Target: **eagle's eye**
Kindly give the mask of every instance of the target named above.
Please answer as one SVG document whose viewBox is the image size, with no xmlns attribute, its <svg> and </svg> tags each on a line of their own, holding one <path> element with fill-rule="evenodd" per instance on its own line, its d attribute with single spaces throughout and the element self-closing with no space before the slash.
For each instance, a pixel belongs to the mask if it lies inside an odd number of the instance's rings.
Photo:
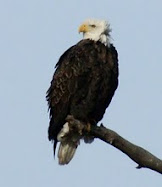
<svg viewBox="0 0 162 187">
<path fill-rule="evenodd" d="M 95 28 L 97 26 L 93 24 L 89 26 L 93 27 L 91 28 Z"/>
</svg>

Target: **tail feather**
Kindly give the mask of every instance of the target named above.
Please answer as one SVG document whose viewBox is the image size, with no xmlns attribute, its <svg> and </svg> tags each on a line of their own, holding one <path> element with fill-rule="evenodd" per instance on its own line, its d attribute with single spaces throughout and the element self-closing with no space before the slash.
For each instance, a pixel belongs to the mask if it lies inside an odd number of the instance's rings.
<svg viewBox="0 0 162 187">
<path fill-rule="evenodd" d="M 54 158 L 55 156 L 57 143 L 57 139 L 56 141 L 55 139 L 53 148 L 54 152 Z"/>
<path fill-rule="evenodd" d="M 79 143 L 79 141 L 77 142 L 71 142 L 67 141 L 69 142 L 60 142 L 60 144 L 58 152 L 59 164 L 62 165 L 68 164 L 70 162 L 74 155 L 76 150 Z"/>
<path fill-rule="evenodd" d="M 69 124 L 67 121 L 63 126 L 63 127 L 59 133 L 58 133 L 57 137 L 57 141 L 60 142 L 58 153 L 59 164 L 62 165 L 68 164 L 70 162 L 74 155 L 79 144 L 81 139 L 83 138 L 86 144 L 87 143 L 91 143 L 93 141 L 94 137 L 90 136 L 83 136 L 82 133 L 82 128 L 77 131 L 72 129 L 70 129 Z M 54 146 L 54 153 L 55 151 L 55 144 Z"/>
</svg>

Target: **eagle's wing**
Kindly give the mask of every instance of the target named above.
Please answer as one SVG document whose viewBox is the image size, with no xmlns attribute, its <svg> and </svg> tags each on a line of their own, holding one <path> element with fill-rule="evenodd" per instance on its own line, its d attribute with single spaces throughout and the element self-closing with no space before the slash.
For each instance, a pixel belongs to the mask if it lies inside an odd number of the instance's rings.
<svg viewBox="0 0 162 187">
<path fill-rule="evenodd" d="M 56 141 L 57 135 L 58 133 L 61 129 L 65 122 L 65 119 L 72 109 L 73 108 L 72 103 L 75 104 L 80 101 L 81 101 L 83 97 L 85 97 L 88 91 L 89 79 L 91 78 L 90 73 L 92 68 L 87 65 L 89 64 L 86 65 L 87 54 L 86 53 L 85 48 L 80 45 L 75 45 L 66 51 L 60 58 L 56 66 L 56 70 L 54 74 L 53 78 L 51 82 L 51 85 L 47 92 L 47 99 L 49 107 L 50 112 L 50 116 L 49 137 L 50 140 L 53 139 Z"/>
<path fill-rule="evenodd" d="M 111 85 L 112 78 L 114 73 L 113 72 L 114 66 L 113 61 L 115 62 L 113 58 L 109 53 L 103 44 L 99 43 L 97 44 L 92 41 L 88 40 L 83 40 L 76 45 L 72 47 L 63 54 L 57 64 L 56 68 L 51 85 L 47 93 L 47 98 L 49 106 L 51 120 L 50 118 L 49 135 L 49 140 L 54 139 L 57 143 L 57 135 L 65 123 L 66 116 L 70 114 L 80 120 L 89 121 L 93 121 L 98 122 L 102 117 L 104 113 L 106 108 L 110 102 L 115 90 L 117 85 Z M 105 90 L 104 94 L 101 90 Z M 118 77 L 115 75 L 115 79 Z M 102 75 L 102 70 L 104 72 Z"/>
</svg>

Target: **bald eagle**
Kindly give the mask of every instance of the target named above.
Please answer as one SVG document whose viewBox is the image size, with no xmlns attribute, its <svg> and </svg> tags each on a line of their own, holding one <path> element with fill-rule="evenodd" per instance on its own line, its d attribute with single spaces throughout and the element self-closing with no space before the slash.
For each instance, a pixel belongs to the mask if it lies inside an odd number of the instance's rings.
<svg viewBox="0 0 162 187">
<path fill-rule="evenodd" d="M 81 137 L 79 134 L 71 132 L 66 117 L 71 114 L 76 119 L 87 124 L 95 125 L 102 119 L 106 109 L 111 101 L 118 84 L 118 55 L 116 49 L 110 42 L 110 31 L 111 33 L 110 25 L 104 20 L 88 19 L 79 28 L 79 32 L 83 32 L 83 39 L 63 53 L 56 65 L 56 69 L 53 76 L 50 87 L 47 92 L 47 96 L 46 97 L 48 102 L 50 113 L 50 120 L 48 132 L 49 140 L 54 142 L 54 154 L 58 142 L 60 142 L 58 153 L 59 164 L 61 165 L 68 164 L 72 158 L 80 141 L 81 138 L 86 139 L 83 133 Z M 90 136 L 88 140 L 92 140 Z"/>
</svg>

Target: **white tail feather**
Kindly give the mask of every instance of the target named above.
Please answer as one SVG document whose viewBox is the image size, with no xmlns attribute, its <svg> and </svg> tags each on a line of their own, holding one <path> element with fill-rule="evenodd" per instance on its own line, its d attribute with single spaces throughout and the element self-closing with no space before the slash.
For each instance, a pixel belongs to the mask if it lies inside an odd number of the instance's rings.
<svg viewBox="0 0 162 187">
<path fill-rule="evenodd" d="M 80 142 L 80 139 L 84 138 L 85 143 L 89 143 L 93 142 L 94 138 L 95 137 L 89 136 L 83 136 L 82 133 L 75 131 L 70 130 L 69 124 L 67 121 L 63 126 L 63 127 L 57 136 L 57 139 L 60 143 L 58 153 L 59 164 L 62 165 L 68 164 L 71 160 L 73 157 Z"/>
<path fill-rule="evenodd" d="M 58 149 L 58 154 L 59 164 L 62 165 L 68 164 L 70 162 L 74 155 L 78 145 L 79 145 L 80 139 L 81 138 L 79 134 L 71 132 L 70 131 L 68 122 L 66 122 L 61 130 L 58 135 L 57 138 L 60 143 L 59 150 Z"/>
<path fill-rule="evenodd" d="M 66 141 L 64 142 L 60 142 L 60 146 L 58 152 L 58 154 L 59 164 L 62 165 L 68 164 L 70 162 L 74 155 L 76 150 L 79 143 L 79 141 L 75 142 L 68 142 L 70 141 L 66 142 Z"/>
</svg>

